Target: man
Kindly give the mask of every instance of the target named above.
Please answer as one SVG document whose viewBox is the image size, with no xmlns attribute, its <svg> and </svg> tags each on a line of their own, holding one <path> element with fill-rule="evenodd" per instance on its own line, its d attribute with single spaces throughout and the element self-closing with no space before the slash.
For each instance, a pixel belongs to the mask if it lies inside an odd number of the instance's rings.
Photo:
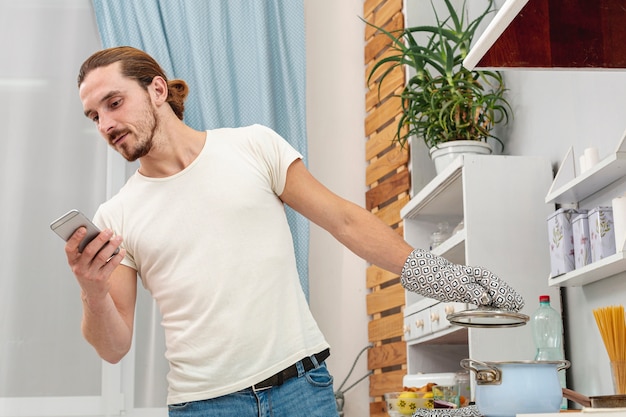
<svg viewBox="0 0 626 417">
<path fill-rule="evenodd" d="M 182 122 L 187 88 L 183 80 L 168 80 L 159 65 L 144 52 L 127 46 L 98 51 L 84 62 L 77 81 L 85 115 L 92 120 L 105 140 L 129 161 L 138 160 L 140 167 L 118 194 L 100 206 L 94 220 L 104 231 L 80 253 L 77 246 L 86 233 L 80 227 L 65 246 L 66 256 L 80 286 L 83 303 L 82 334 L 103 359 L 115 364 L 128 352 L 132 341 L 137 275 L 156 300 L 163 316 L 168 360 L 170 364 L 168 402 L 170 416 L 337 416 L 331 378 L 324 363 L 330 348 L 313 319 L 299 285 L 291 236 L 284 212 L 285 203 L 325 229 L 361 257 L 401 276 L 405 287 L 436 299 L 461 301 L 517 310 L 524 304 L 520 296 L 505 283 L 483 269 L 454 265 L 423 250 L 414 249 L 371 213 L 335 195 L 311 176 L 297 151 L 271 129 L 257 125 L 234 129 L 219 129 L 203 132 L 194 130 Z"/>
</svg>

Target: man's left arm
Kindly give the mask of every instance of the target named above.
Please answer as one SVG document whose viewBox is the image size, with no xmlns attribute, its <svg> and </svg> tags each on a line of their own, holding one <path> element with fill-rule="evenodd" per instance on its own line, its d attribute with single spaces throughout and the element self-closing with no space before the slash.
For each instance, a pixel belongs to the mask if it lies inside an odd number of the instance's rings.
<svg viewBox="0 0 626 417">
<path fill-rule="evenodd" d="M 373 214 L 361 207 L 336 195 L 314 178 L 306 168 L 302 160 L 298 159 L 291 164 L 288 170 L 286 184 L 283 192 L 280 196 L 281 200 L 316 224 L 329 232 L 340 242 L 357 255 L 370 262 L 393 273 L 400 274 L 407 258 L 413 249 L 399 234 Z"/>
<path fill-rule="evenodd" d="M 386 270 L 400 275 L 402 285 L 409 290 L 442 301 L 457 301 L 517 311 L 523 307 L 525 301 L 515 290 L 488 270 L 481 267 L 470 267 L 451 263 L 445 259 L 420 248 L 414 249 L 395 231 L 367 210 L 334 194 L 313 177 L 306 168 L 302 160 L 298 159 L 292 163 L 288 169 L 285 187 L 280 196 L 281 200 L 319 226 L 331 233 L 335 238 L 358 256 Z"/>
</svg>

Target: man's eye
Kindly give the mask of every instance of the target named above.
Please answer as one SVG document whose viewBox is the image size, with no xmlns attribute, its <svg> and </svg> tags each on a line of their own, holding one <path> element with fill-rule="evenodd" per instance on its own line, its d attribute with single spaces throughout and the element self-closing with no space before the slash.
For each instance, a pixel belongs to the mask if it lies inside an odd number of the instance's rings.
<svg viewBox="0 0 626 417">
<path fill-rule="evenodd" d="M 92 116 L 91 119 L 94 123 L 97 123 L 99 121 L 99 117 L 96 115 L 94 116 Z"/>
<path fill-rule="evenodd" d="M 116 100 L 112 102 L 111 101 L 110 107 L 114 108 L 118 107 L 121 103 L 121 100 Z"/>
</svg>

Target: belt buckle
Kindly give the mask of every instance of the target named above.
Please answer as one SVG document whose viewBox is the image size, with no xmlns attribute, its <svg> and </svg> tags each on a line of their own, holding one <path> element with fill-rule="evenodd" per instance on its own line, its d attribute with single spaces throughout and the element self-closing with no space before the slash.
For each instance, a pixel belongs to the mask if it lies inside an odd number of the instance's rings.
<svg viewBox="0 0 626 417">
<path fill-rule="evenodd" d="M 277 374 L 276 374 L 258 383 L 251 386 L 252 391 L 254 392 L 258 392 L 266 390 L 271 388 L 277 385 L 280 385 L 280 381 L 278 377 L 277 379 Z"/>
<path fill-rule="evenodd" d="M 258 389 L 256 385 L 252 385 L 251 388 L 254 393 L 261 392 L 269 389 L 273 387 L 273 385 L 264 386 L 259 388 Z M 258 383 L 257 385 L 259 385 Z"/>
</svg>

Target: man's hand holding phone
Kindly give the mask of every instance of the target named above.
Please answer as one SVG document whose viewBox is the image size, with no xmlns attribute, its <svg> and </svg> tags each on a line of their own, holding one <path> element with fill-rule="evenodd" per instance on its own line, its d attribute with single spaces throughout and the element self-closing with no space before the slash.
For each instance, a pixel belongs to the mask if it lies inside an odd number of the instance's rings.
<svg viewBox="0 0 626 417">
<path fill-rule="evenodd" d="M 125 251 L 119 247 L 122 241 L 121 236 L 114 236 L 113 231 L 108 229 L 101 231 L 80 211 L 73 209 L 50 224 L 51 229 L 66 241 L 65 250 L 70 268 L 76 277 L 83 292 L 83 299 L 90 300 L 104 299 L 110 288 L 109 278 L 113 271 L 121 262 L 125 255 Z"/>
<path fill-rule="evenodd" d="M 110 229 L 103 230 L 85 246 L 81 253 L 79 249 L 80 244 L 87 234 L 87 228 L 80 226 L 71 236 L 65 246 L 65 250 L 69 265 L 79 283 L 82 290 L 82 297 L 91 307 L 95 307 L 93 300 L 104 300 L 111 287 L 109 278 L 114 270 L 121 262 L 125 255 L 125 249 L 118 249 L 122 241 L 121 236 L 114 236 Z"/>
<path fill-rule="evenodd" d="M 70 237 L 66 243 L 65 250 L 69 261 L 70 257 L 75 258 L 84 256 L 92 263 L 108 264 L 115 256 L 120 258 L 118 264 L 123 258 L 123 256 L 119 256 L 121 251 L 120 246 L 122 242 L 121 236 L 114 236 L 114 232 L 109 229 L 102 230 L 83 247 L 83 243 L 88 233 L 87 228 L 81 225 Z"/>
</svg>

